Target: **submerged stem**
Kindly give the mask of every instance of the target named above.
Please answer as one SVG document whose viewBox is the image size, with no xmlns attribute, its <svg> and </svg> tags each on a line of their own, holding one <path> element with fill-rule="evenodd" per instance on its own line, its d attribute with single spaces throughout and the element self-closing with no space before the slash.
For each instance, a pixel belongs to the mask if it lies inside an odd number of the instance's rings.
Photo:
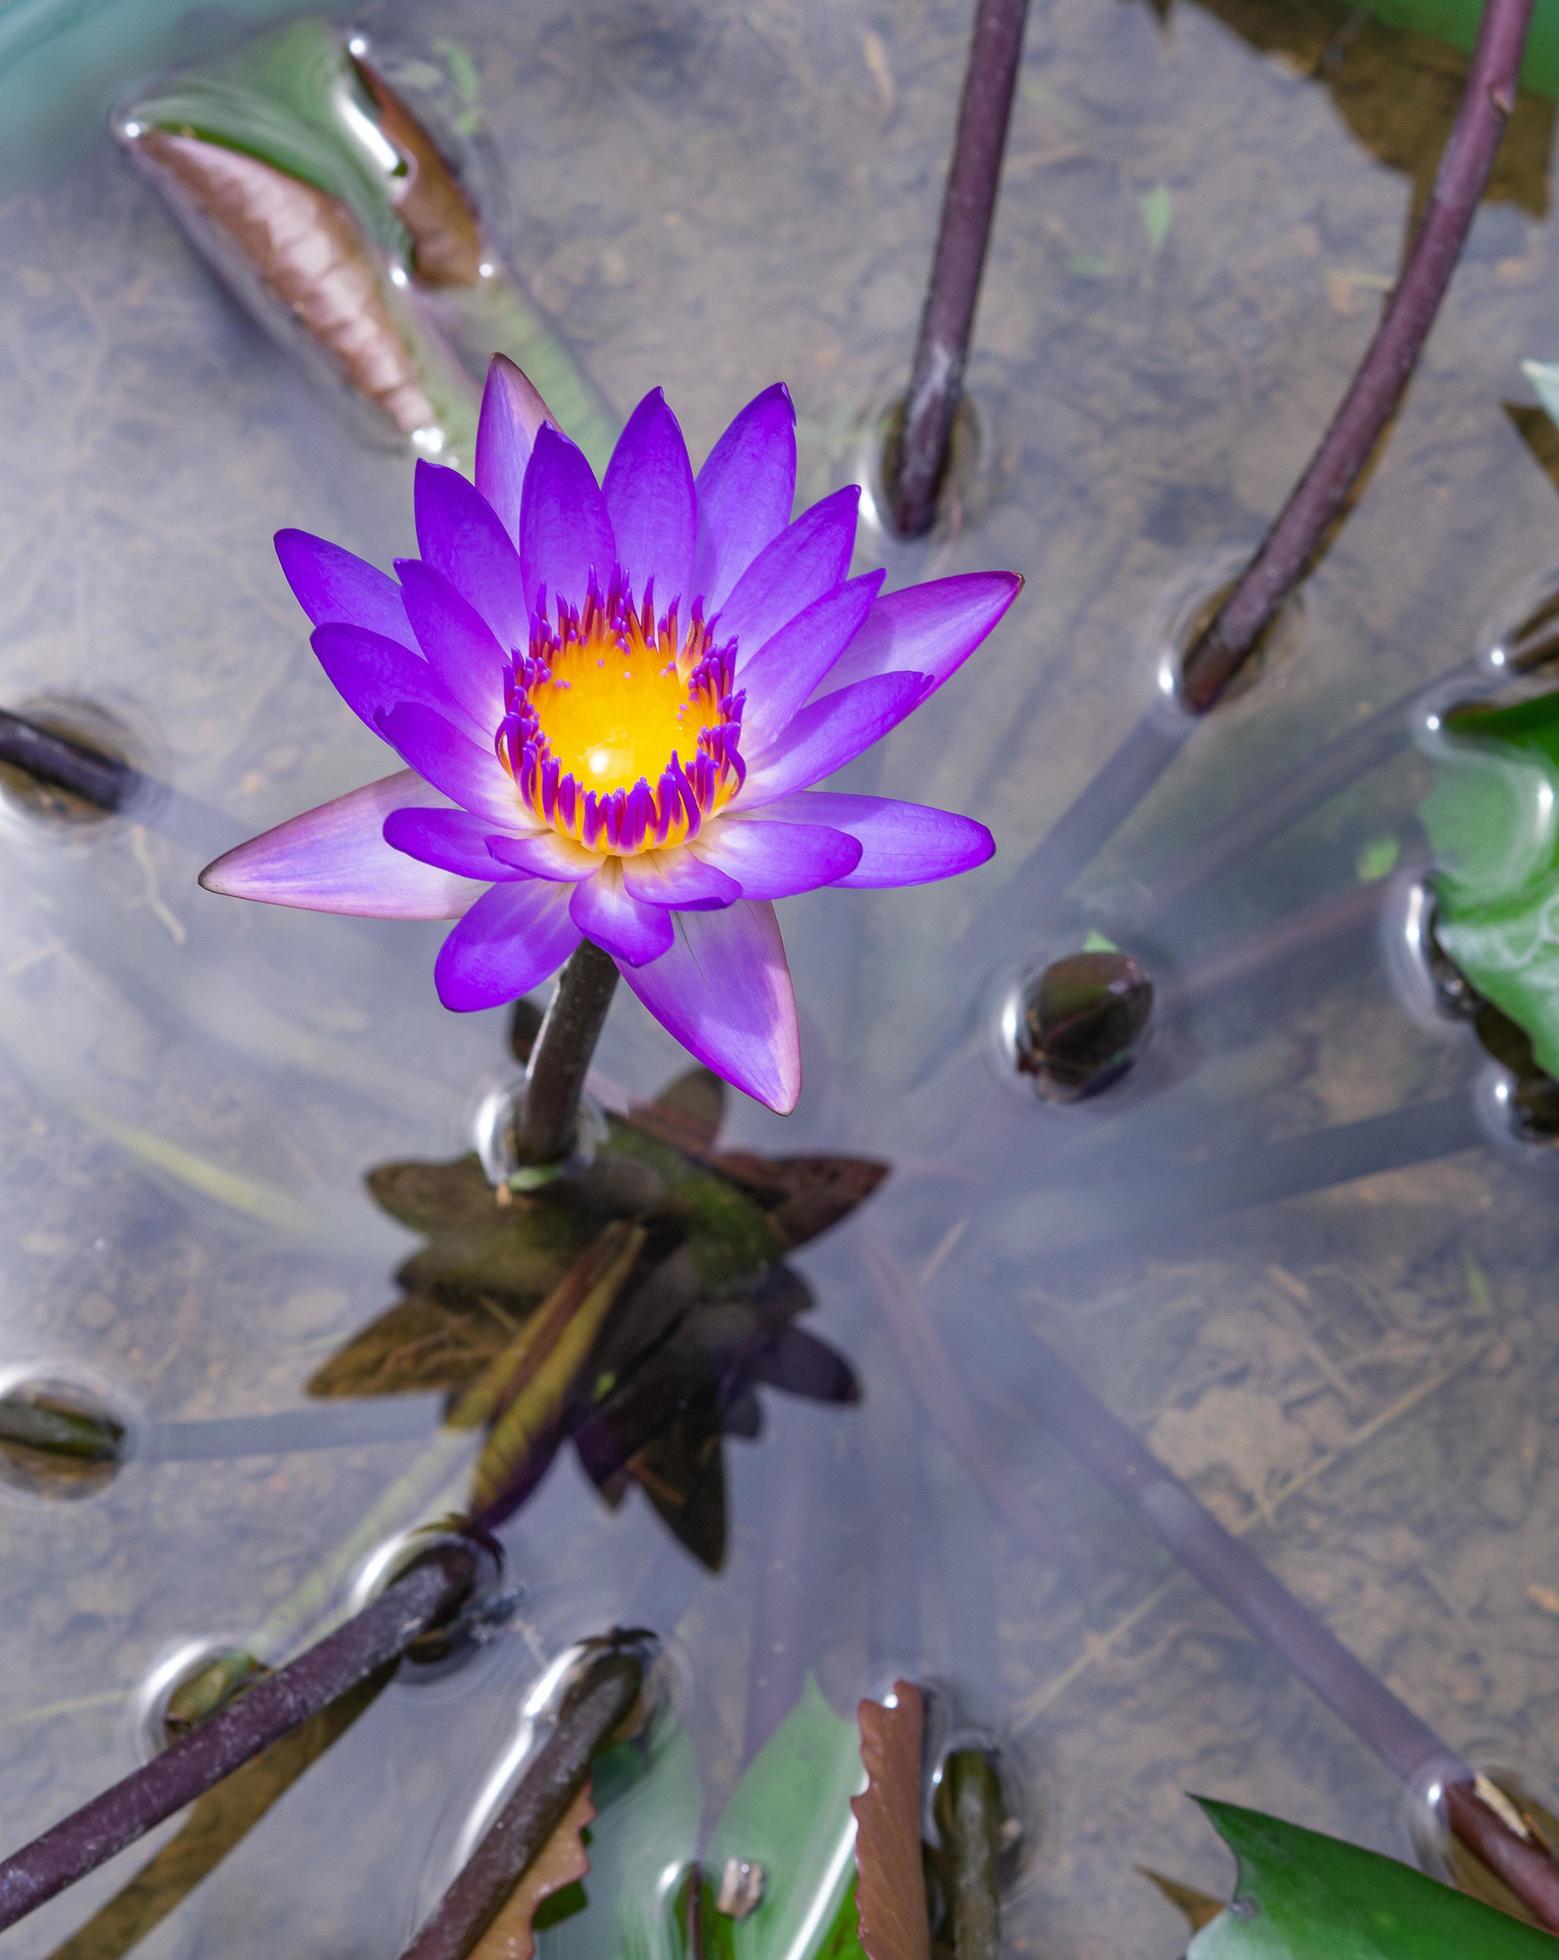
<svg viewBox="0 0 1559 1960">
<path fill-rule="evenodd" d="M 964 371 L 992 224 L 1029 0 L 978 0 L 926 306 L 921 321 L 890 488 L 891 522 L 900 536 L 920 536 L 931 527 L 961 397 Z"/>
<path fill-rule="evenodd" d="M 1185 700 L 1197 714 L 1215 705 L 1325 540 L 1406 389 L 1465 244 L 1513 104 L 1534 0 L 1486 0 L 1457 118 L 1445 147 L 1427 210 L 1372 341 L 1319 447 L 1259 549 L 1210 624 L 1186 655 L 1183 672 Z"/>
<path fill-rule="evenodd" d="M 1351 1652 L 1310 1609 L 1284 1587 L 1255 1554 L 1219 1522 L 1123 1422 L 1113 1415 L 1047 1344 L 1037 1342 L 1037 1365 L 1025 1385 L 1027 1404 L 1067 1447 L 1262 1643 L 1272 1649 L 1411 1789 L 1469 1780 L 1472 1772 L 1456 1753 Z"/>
<path fill-rule="evenodd" d="M 1006 1808 L 998 1772 L 986 1752 L 975 1746 L 956 1749 L 944 1763 L 939 1794 L 939 1820 L 945 1848 L 949 1912 L 954 1960 L 1001 1960 L 1000 1860 Z"/>
<path fill-rule="evenodd" d="M 514 1143 L 517 1160 L 524 1166 L 555 1164 L 569 1155 L 575 1145 L 580 1104 L 590 1063 L 618 982 L 618 969 L 609 955 L 585 939 L 566 962 L 531 1052 L 521 1110 L 515 1124 Z"/>
</svg>

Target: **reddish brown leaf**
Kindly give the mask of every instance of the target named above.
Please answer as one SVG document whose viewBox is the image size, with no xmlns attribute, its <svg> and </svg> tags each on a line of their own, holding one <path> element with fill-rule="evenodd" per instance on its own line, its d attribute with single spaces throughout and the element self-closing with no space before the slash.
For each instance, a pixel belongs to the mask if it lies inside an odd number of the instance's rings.
<svg viewBox="0 0 1559 1960">
<path fill-rule="evenodd" d="M 860 1941 L 870 1960 L 930 1960 L 931 1950 L 921 1831 L 924 1702 L 920 1689 L 900 1679 L 894 1686 L 892 1706 L 862 1700 L 858 1709 L 862 1761 L 869 1777 L 868 1788 L 850 1804 L 856 1820 L 857 1901 Z"/>
<path fill-rule="evenodd" d="M 413 268 L 420 284 L 432 288 L 476 286 L 485 253 L 478 216 L 458 179 L 431 134 L 381 76 L 360 59 L 355 64 L 379 111 L 379 127 L 407 164 L 407 175 L 391 201 L 413 244 Z"/>
<path fill-rule="evenodd" d="M 261 285 L 322 348 L 348 384 L 375 405 L 397 429 L 405 433 L 436 423 L 438 416 L 425 391 L 414 355 L 398 324 L 357 223 L 346 206 L 317 188 L 252 156 L 191 135 L 153 128 L 142 131 L 133 144 L 136 157 L 166 185 L 176 209 L 215 231 Z"/>
<path fill-rule="evenodd" d="M 536 1911 L 548 1897 L 589 1874 L 589 1857 L 582 1835 L 595 1816 L 590 1783 L 585 1782 L 537 1857 L 533 1860 L 472 1952 L 469 1960 L 532 1960 L 535 1950 L 533 1923 Z"/>
</svg>

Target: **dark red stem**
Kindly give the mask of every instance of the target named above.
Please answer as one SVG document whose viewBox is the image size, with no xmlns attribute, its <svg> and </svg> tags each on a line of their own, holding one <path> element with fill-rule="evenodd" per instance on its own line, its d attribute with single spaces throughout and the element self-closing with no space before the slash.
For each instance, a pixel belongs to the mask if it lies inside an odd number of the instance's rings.
<svg viewBox="0 0 1559 1960">
<path fill-rule="evenodd" d="M 1460 257 L 1514 103 L 1517 79 L 1535 0 L 1487 0 L 1458 113 L 1440 164 L 1427 210 L 1375 335 L 1315 455 L 1258 551 L 1183 664 L 1185 702 L 1197 713 L 1211 709 L 1237 674 L 1293 586 L 1302 576 L 1337 518 L 1402 397 Z"/>
<path fill-rule="evenodd" d="M 901 425 L 894 451 L 897 465 L 890 488 L 890 517 L 900 536 L 922 536 L 932 524 L 960 402 L 974 318 L 993 220 L 1027 13 L 1027 0 L 978 0 L 926 306 L 923 313 Z"/>
<path fill-rule="evenodd" d="M 143 1766 L 71 1814 L 0 1865 L 0 1930 L 11 1926 L 212 1787 L 217 1782 L 403 1654 L 420 1635 L 452 1609 L 473 1581 L 477 1555 L 460 1543 L 448 1543 L 409 1570 L 367 1608 L 294 1661 L 266 1677 Z"/>
<path fill-rule="evenodd" d="M 594 1756 L 631 1715 L 643 1683 L 643 1662 L 631 1652 L 615 1651 L 594 1662 L 563 1709 L 552 1732 L 524 1773 L 520 1782 L 405 1953 L 402 1960 L 465 1960 L 518 1882 L 546 1844 L 583 1784 Z"/>
</svg>

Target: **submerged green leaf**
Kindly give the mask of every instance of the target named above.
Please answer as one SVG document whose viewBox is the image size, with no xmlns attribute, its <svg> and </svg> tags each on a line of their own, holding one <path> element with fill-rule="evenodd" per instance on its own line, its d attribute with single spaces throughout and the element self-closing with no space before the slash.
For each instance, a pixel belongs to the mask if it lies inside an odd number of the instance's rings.
<svg viewBox="0 0 1559 1960">
<path fill-rule="evenodd" d="M 1474 1960 L 1559 1960 L 1559 1941 L 1375 1853 L 1243 1808 L 1203 1800 L 1202 1807 L 1239 1862 L 1235 1902 L 1192 1941 L 1187 1960 Z"/>
<path fill-rule="evenodd" d="M 1173 200 L 1171 190 L 1167 184 L 1160 182 L 1139 197 L 1139 209 L 1150 252 L 1155 257 L 1160 253 L 1167 239 L 1173 216 Z"/>
<path fill-rule="evenodd" d="M 1356 874 L 1362 884 L 1375 882 L 1388 876 L 1395 867 L 1400 857 L 1400 840 L 1395 836 L 1383 835 L 1368 840 L 1360 847 L 1355 860 Z"/>
<path fill-rule="evenodd" d="M 851 1950 L 838 1944 L 840 1907 L 852 1885 L 855 1824 L 848 1801 L 861 1789 L 863 1774 L 856 1726 L 835 1714 L 810 1676 L 799 1701 L 753 1761 L 712 1834 L 705 1861 L 706 1872 L 717 1876 L 730 1858 L 762 1865 L 766 1879 L 762 1901 L 746 1919 L 714 1919 L 705 1943 L 710 1960 L 774 1960 L 774 1956 L 812 1956 L 821 1950 L 843 1959 Z"/>
<path fill-rule="evenodd" d="M 1465 50 L 1472 49 L 1484 9 L 1484 0 L 1362 0 L 1363 9 L 1393 27 L 1409 29 Z M 1554 0 L 1537 0 L 1521 74 L 1522 85 L 1551 98 L 1559 94 L 1559 4 Z"/>
<path fill-rule="evenodd" d="M 1473 988 L 1519 1026 L 1531 1041 L 1536 1062 L 1551 1075 L 1559 1075 L 1559 692 L 1509 706 L 1461 713 L 1436 732 L 1432 752 L 1437 781 L 1422 809 L 1435 863 L 1436 932 L 1440 945 Z"/>
</svg>

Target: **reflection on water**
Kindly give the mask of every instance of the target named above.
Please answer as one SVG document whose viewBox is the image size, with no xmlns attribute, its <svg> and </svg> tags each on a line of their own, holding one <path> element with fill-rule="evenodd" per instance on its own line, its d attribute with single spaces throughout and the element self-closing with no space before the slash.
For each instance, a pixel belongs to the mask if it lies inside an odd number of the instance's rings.
<svg viewBox="0 0 1559 1960">
<path fill-rule="evenodd" d="M 1217 1892 L 1224 1862 L 1179 1792 L 1192 1786 L 1406 1851 L 1398 1798 L 1366 1754 L 1072 1465 L 1024 1403 L 1035 1330 L 1448 1741 L 1538 1765 L 1559 1754 L 1551 1655 L 1559 1569 L 1551 1171 L 1542 1155 L 1486 1145 L 1475 1089 L 1488 1062 L 1464 1023 L 1411 1012 L 1392 982 L 1362 864 L 1415 860 L 1426 767 L 1409 745 L 1169 906 L 1148 905 L 1190 847 L 1326 741 L 1474 654 L 1483 622 L 1551 569 L 1555 490 L 1502 408 L 1523 355 L 1551 355 L 1559 273 L 1547 224 L 1550 109 L 1523 104 L 1424 368 L 1360 505 L 1308 589 L 1293 648 L 1186 746 L 1127 831 L 1043 917 L 1006 884 L 1148 700 L 1165 595 L 1257 533 L 1286 491 L 1362 345 L 1450 116 L 1460 69 L 1422 46 L 1262 0 L 1151 10 L 1061 0 L 1033 23 L 973 377 L 981 481 L 942 536 L 889 554 L 895 583 L 1000 562 L 1028 573 L 1026 602 L 923 728 L 907 723 L 850 784 L 976 811 L 999 835 L 994 864 L 945 888 L 795 900 L 787 916 L 811 1075 L 788 1125 L 734 1099 L 715 1143 L 639 1108 L 579 1200 L 492 1208 L 471 1151 L 471 1111 L 505 1055 L 499 1018 L 438 1012 L 419 931 L 210 904 L 192 882 L 205 853 L 133 816 L 84 835 L 19 825 L 0 856 L 2 1358 L 38 1379 L 100 1380 L 148 1429 L 300 1412 L 342 1421 L 339 1445 L 134 1459 L 104 1488 L 68 1505 L 0 1486 L 9 1593 L 0 1712 L 0 1825 L 17 1842 L 136 1761 L 139 1691 L 171 1650 L 275 1626 L 426 1449 L 431 1425 L 365 1432 L 359 1405 L 415 1388 L 459 1399 L 602 1224 L 644 1228 L 646 1266 L 603 1330 L 569 1440 L 506 1535 L 518 1613 L 457 1671 L 406 1672 L 9 1937 L 16 1955 L 207 1954 L 394 1952 L 545 1665 L 586 1632 L 645 1623 L 671 1643 L 696 1809 L 715 1816 L 813 1673 L 837 1711 L 901 1673 L 936 1683 L 969 1730 L 999 1738 L 1034 1803 L 1012 1937 L 1066 1958 L 1175 1951 L 1184 1926 L 1133 1866 Z M 320 416 L 318 395 L 215 287 L 105 133 L 0 205 L 6 479 L 0 494 L 0 698 L 109 698 L 177 789 L 245 835 L 367 777 L 377 745 L 330 705 L 265 539 L 281 523 L 325 532 L 386 563 L 411 537 L 405 473 Z M 466 60 L 506 178 L 517 273 L 620 410 L 657 382 L 685 404 L 695 452 L 758 386 L 786 374 L 799 402 L 808 489 L 836 483 L 908 358 L 967 23 L 951 0 L 899 22 L 859 6 L 451 2 L 429 60 Z M 1063 1108 L 1011 1093 L 990 1064 L 996 983 L 1085 946 L 1090 928 L 1140 958 L 1155 983 L 1153 1042 L 1109 1093 Z M 669 1042 L 626 1000 L 609 1025 L 598 1088 L 610 1108 L 644 1105 L 679 1066 Z M 908 1275 L 926 1308 L 917 1346 L 883 1314 L 883 1273 Z M 423 24 L 387 3 L 366 24 L 387 45 Z"/>
</svg>

